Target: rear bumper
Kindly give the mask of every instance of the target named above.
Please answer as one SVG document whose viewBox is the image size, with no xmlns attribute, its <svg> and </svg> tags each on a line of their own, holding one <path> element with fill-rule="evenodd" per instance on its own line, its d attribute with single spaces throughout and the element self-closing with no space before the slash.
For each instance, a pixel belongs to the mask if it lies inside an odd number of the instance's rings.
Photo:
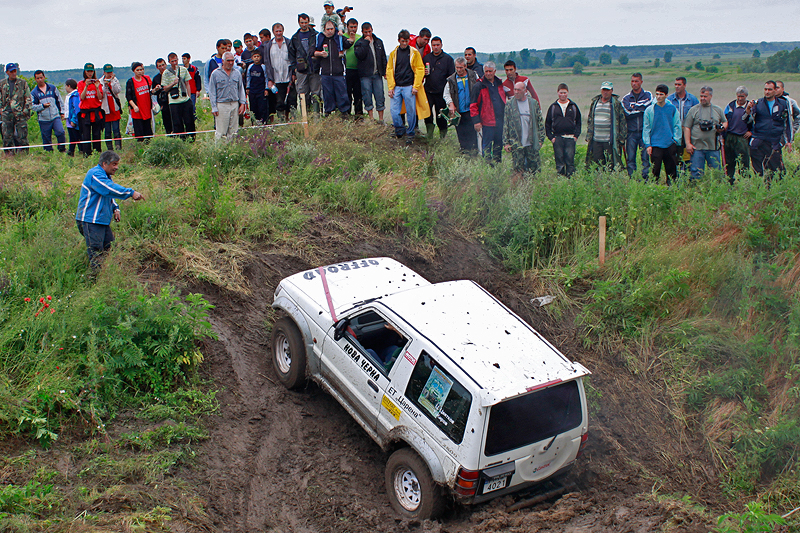
<svg viewBox="0 0 800 533">
<path fill-rule="evenodd" d="M 495 491 L 485 494 L 468 497 L 462 496 L 455 494 L 456 500 L 464 504 L 479 504 L 499 497 L 529 489 L 534 488 L 547 482 L 566 475 L 575 465 L 575 460 L 544 479 L 536 481 L 517 484 L 501 490 Z"/>
</svg>

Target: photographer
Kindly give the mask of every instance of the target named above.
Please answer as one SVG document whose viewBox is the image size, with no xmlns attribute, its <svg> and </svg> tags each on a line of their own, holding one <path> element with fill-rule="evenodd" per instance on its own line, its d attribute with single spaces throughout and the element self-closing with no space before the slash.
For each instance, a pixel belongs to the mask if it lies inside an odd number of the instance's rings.
<svg viewBox="0 0 800 533">
<path fill-rule="evenodd" d="M 161 111 L 170 114 L 172 129 L 172 133 L 190 133 L 191 135 L 181 135 L 182 139 L 194 140 L 193 132 L 195 131 L 194 109 L 191 99 L 191 94 L 189 84 L 192 78 L 188 69 L 179 65 L 177 54 L 173 52 L 168 55 L 169 64 L 162 73 L 161 81 L 163 92 L 168 95 L 168 106 Z"/>
<path fill-rule="evenodd" d="M 690 169 L 691 179 L 697 179 L 702 177 L 706 162 L 710 168 L 721 169 L 720 158 L 720 148 L 718 144 L 718 135 L 726 129 L 728 124 L 722 109 L 711 103 L 713 92 L 712 87 L 704 86 L 700 92 L 700 103 L 690 109 L 683 123 L 684 137 L 686 146 L 685 150 L 690 156 Z"/>
</svg>

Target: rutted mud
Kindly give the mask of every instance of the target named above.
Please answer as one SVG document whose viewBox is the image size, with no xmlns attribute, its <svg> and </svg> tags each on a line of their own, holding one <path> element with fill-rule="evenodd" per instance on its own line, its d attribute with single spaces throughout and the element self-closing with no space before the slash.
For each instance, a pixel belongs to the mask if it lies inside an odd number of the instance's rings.
<svg viewBox="0 0 800 533">
<path fill-rule="evenodd" d="M 378 235 L 347 221 L 316 220 L 298 248 L 253 251 L 243 270 L 251 295 L 230 292 L 209 284 L 192 286 L 191 290 L 204 293 L 215 306 L 211 319 L 219 340 L 206 342 L 204 371 L 220 388 L 220 413 L 206 420 L 210 433 L 194 465 L 178 474 L 201 491 L 213 527 L 224 532 L 332 532 L 421 531 L 444 532 L 593 532 L 710 531 L 713 516 L 720 514 L 718 484 L 698 437 L 675 424 L 661 386 L 630 375 L 621 360 L 583 348 L 570 316 L 557 320 L 531 305 L 533 281 L 507 275 L 481 246 L 453 233 L 436 252 Z M 590 445 L 569 478 L 577 489 L 556 500 L 511 513 L 504 509 L 515 500 L 508 497 L 475 507 L 454 507 L 440 521 L 420 523 L 399 521 L 389 506 L 382 480 L 386 455 L 331 397 L 312 384 L 300 392 L 287 391 L 274 380 L 269 360 L 269 327 L 274 316 L 270 309 L 274 289 L 281 278 L 315 266 L 370 256 L 391 256 L 435 282 L 464 278 L 476 280 L 549 338 L 563 352 L 593 371 L 591 384 L 603 393 L 590 421 Z M 693 508 L 694 504 L 709 509 L 705 514 Z"/>
</svg>

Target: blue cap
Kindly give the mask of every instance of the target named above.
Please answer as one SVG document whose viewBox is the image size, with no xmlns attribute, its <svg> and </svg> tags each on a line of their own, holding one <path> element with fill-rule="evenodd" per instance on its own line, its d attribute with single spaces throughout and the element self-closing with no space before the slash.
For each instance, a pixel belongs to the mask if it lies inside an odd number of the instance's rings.
<svg viewBox="0 0 800 533">
<path fill-rule="evenodd" d="M 18 64 L 16 63 L 7 63 L 5 67 L 5 71 L 8 72 L 16 70 L 18 70 Z"/>
</svg>

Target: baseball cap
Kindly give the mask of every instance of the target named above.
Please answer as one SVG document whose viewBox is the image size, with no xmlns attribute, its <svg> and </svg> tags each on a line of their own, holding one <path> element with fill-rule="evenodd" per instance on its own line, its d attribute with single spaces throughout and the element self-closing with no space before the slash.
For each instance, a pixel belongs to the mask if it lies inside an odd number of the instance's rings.
<svg viewBox="0 0 800 533">
<path fill-rule="evenodd" d="M 234 48 L 241 47 L 243 46 L 241 41 L 237 39 L 233 41 L 233 46 Z"/>
<path fill-rule="evenodd" d="M 315 20 L 313 16 L 309 16 L 309 25 L 311 26 L 315 26 Z"/>
<path fill-rule="evenodd" d="M 94 71 L 95 69 L 94 65 L 91 63 L 86 63 L 84 66 L 83 70 L 86 71 Z"/>
<path fill-rule="evenodd" d="M 613 90 L 613 83 L 609 81 L 603 81 L 601 85 L 601 89 L 609 89 Z"/>
<path fill-rule="evenodd" d="M 323 5 L 324 7 L 331 6 L 329 7 L 334 7 L 334 3 L 330 0 L 326 0 Z"/>
<path fill-rule="evenodd" d="M 103 71 L 108 73 L 113 72 L 113 66 L 110 64 L 105 64 L 103 68 Z"/>
<path fill-rule="evenodd" d="M 16 63 L 7 63 L 5 67 L 5 71 L 8 72 L 18 70 L 18 64 Z"/>
</svg>

